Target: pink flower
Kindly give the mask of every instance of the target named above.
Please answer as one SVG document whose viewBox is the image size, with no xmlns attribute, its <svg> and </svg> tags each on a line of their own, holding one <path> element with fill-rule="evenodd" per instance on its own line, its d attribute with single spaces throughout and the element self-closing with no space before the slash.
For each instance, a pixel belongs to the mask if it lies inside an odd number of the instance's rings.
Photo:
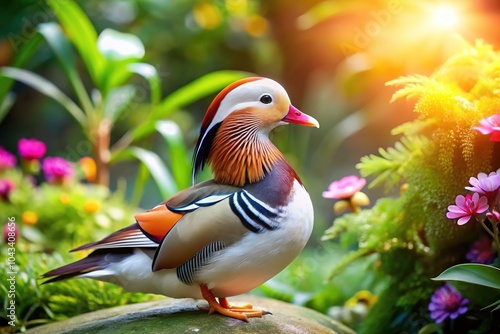
<svg viewBox="0 0 500 334">
<path fill-rule="evenodd" d="M 488 212 L 487 211 L 486 216 L 490 221 L 490 222 L 495 223 L 500 223 L 500 212 L 499 214 L 496 210 L 492 210 L 492 212 Z"/>
<path fill-rule="evenodd" d="M 58 157 L 46 157 L 43 161 L 42 167 L 45 177 L 49 183 L 58 184 L 63 184 L 65 180 L 70 179 L 74 174 L 74 167 L 72 163 L 62 158 Z"/>
<path fill-rule="evenodd" d="M 481 238 L 473 243 L 469 251 L 466 255 L 466 259 L 473 263 L 487 264 L 491 264 L 496 256 L 496 252 L 493 250 L 492 243 L 492 239 L 485 235 L 484 234 Z"/>
<path fill-rule="evenodd" d="M 472 187 L 465 187 L 465 189 L 475 192 L 481 195 L 485 195 L 490 201 L 494 201 L 500 189 L 500 175 L 496 172 L 492 172 L 488 175 L 484 173 L 479 173 L 477 178 L 472 177 L 468 180 Z"/>
<path fill-rule="evenodd" d="M 13 168 L 16 164 L 16 160 L 17 160 L 15 156 L 0 146 L 0 171 L 4 171 L 8 169 Z"/>
<path fill-rule="evenodd" d="M 485 212 L 488 208 L 488 199 L 484 196 L 479 197 L 479 193 L 474 193 L 473 195 L 467 194 L 466 196 L 458 195 L 456 198 L 456 205 L 452 205 L 448 206 L 448 211 L 446 215 L 449 219 L 458 219 L 457 224 L 459 225 L 463 225 L 469 221 L 472 216 Z"/>
<path fill-rule="evenodd" d="M 0 198 L 6 201 L 9 199 L 9 196 L 12 190 L 15 189 L 15 185 L 10 179 L 6 179 L 2 178 L 1 180 L 0 178 Z"/>
<path fill-rule="evenodd" d="M 428 307 L 432 319 L 439 323 L 443 322 L 446 318 L 455 319 L 462 314 L 466 313 L 468 309 L 469 300 L 463 298 L 459 292 L 450 284 L 446 283 L 443 287 L 437 289 L 431 298 L 431 301 Z"/>
<path fill-rule="evenodd" d="M 36 139 L 32 138 L 31 139 L 21 138 L 18 143 L 18 149 L 20 157 L 23 159 L 31 161 L 32 160 L 39 160 L 45 155 L 46 151 L 46 145 L 42 142 Z"/>
<path fill-rule="evenodd" d="M 475 126 L 474 129 L 477 130 L 483 134 L 492 134 L 490 138 L 490 141 L 500 141 L 500 111 L 499 113 L 488 117 L 486 117 L 480 120 L 480 124 L 479 126 Z"/>
<path fill-rule="evenodd" d="M 18 225 L 12 222 L 8 222 L 10 223 L 5 224 L 3 230 L 3 237 L 6 244 L 11 243 L 16 243 L 19 232 Z"/>
<path fill-rule="evenodd" d="M 366 184 L 366 180 L 353 175 L 347 176 L 337 181 L 332 182 L 329 186 L 327 191 L 323 192 L 322 195 L 324 198 L 343 199 L 347 199 L 352 197 L 356 193 L 360 191 Z"/>
</svg>

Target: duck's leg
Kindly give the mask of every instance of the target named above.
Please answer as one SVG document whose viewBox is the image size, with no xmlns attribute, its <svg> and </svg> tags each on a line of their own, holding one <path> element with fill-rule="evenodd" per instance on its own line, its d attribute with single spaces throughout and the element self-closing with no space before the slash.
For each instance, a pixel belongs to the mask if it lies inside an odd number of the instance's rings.
<svg viewBox="0 0 500 334">
<path fill-rule="evenodd" d="M 218 299 L 221 306 L 227 309 L 230 309 L 235 311 L 243 309 L 244 310 L 246 310 L 253 309 L 253 308 L 252 304 L 237 305 L 233 305 L 228 302 L 226 298 L 222 297 L 219 297 Z"/>
<path fill-rule="evenodd" d="M 234 307 L 229 304 L 225 298 L 220 298 L 221 303 L 217 302 L 215 297 L 205 284 L 201 284 L 200 287 L 203 298 L 208 302 L 209 306 L 208 308 L 197 306 L 201 310 L 208 310 L 209 315 L 216 312 L 225 316 L 234 318 L 239 319 L 244 321 L 248 321 L 248 317 L 261 317 L 265 314 L 269 314 L 268 312 L 260 310 L 256 310 L 252 308 L 252 305 L 244 305 L 244 308 L 238 307 Z"/>
</svg>

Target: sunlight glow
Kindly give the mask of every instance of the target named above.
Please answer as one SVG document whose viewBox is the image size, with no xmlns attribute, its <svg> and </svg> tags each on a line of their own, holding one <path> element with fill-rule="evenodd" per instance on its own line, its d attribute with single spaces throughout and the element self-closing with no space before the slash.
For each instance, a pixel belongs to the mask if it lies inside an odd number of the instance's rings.
<svg viewBox="0 0 500 334">
<path fill-rule="evenodd" d="M 441 5 L 434 9 L 432 16 L 432 20 L 434 24 L 440 27 L 445 28 L 450 28 L 454 27 L 458 23 L 459 15 L 455 9 L 448 5 Z"/>
</svg>

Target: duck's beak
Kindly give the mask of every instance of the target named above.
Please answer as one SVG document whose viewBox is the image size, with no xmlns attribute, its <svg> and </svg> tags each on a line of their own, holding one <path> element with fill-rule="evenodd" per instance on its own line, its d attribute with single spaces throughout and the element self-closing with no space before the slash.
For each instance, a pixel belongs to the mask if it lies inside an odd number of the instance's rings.
<svg viewBox="0 0 500 334">
<path fill-rule="evenodd" d="M 314 118 L 302 112 L 292 105 L 290 105 L 288 113 L 285 116 L 282 120 L 283 121 L 288 123 L 292 123 L 307 126 L 313 126 L 319 128 L 319 122 Z"/>
</svg>

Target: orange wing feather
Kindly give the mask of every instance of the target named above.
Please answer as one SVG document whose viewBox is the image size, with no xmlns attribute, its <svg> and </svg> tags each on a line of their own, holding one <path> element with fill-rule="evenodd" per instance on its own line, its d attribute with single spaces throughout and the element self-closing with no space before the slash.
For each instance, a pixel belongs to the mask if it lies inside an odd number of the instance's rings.
<svg viewBox="0 0 500 334">
<path fill-rule="evenodd" d="M 146 212 L 137 214 L 136 213 L 135 218 L 141 229 L 144 232 L 155 241 L 160 242 L 164 237 L 172 228 L 179 220 L 185 213 L 176 213 L 171 211 L 167 208 L 165 204 L 161 204 Z"/>
</svg>

